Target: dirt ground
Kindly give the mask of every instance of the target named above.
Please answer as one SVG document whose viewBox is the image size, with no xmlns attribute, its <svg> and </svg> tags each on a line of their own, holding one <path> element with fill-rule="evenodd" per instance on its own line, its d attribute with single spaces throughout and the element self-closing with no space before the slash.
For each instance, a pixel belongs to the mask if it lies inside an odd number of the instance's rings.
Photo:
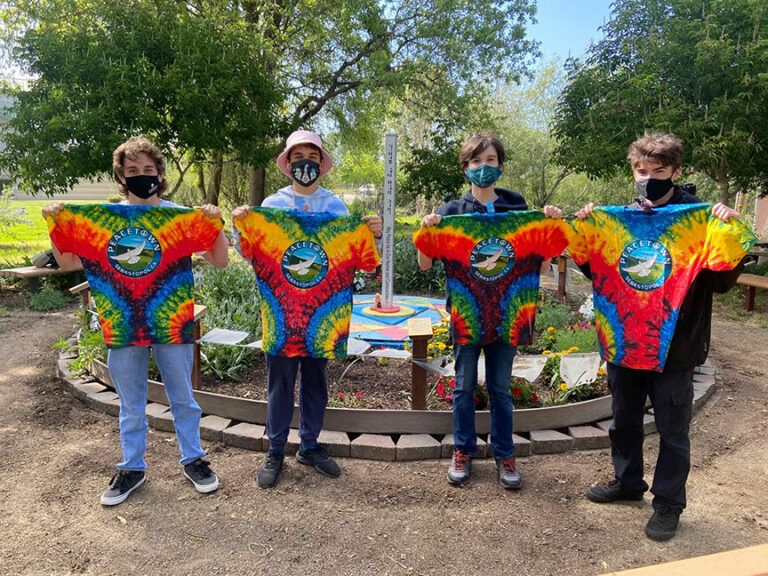
<svg viewBox="0 0 768 576">
<path fill-rule="evenodd" d="M 610 479 L 612 472 L 608 450 L 530 457 L 520 461 L 525 487 L 519 492 L 506 492 L 497 484 L 491 462 L 477 461 L 470 486 L 454 489 L 445 480 L 447 461 L 391 463 L 341 459 L 343 474 L 337 480 L 326 479 L 289 459 L 277 490 L 259 490 L 255 475 L 263 455 L 216 444 L 206 446 L 222 486 L 214 495 L 198 495 L 182 475 L 174 435 L 149 430 L 147 483 L 116 508 L 103 508 L 98 501 L 120 456 L 117 419 L 88 409 L 55 378 L 56 354 L 50 346 L 73 331 L 73 310 L 45 314 L 25 311 L 17 297 L 0 294 L 0 567 L 0 574 L 227 574 L 436 575 L 449 574 L 592 575 L 768 542 L 768 330 L 744 322 L 718 319 L 714 327 L 712 359 L 718 371 L 717 392 L 695 416 L 692 427 L 693 467 L 688 485 L 689 501 L 677 538 L 660 544 L 646 539 L 642 530 L 651 512 L 650 499 L 626 505 L 599 505 L 588 502 L 583 493 L 594 481 Z M 654 462 L 659 439 L 654 435 L 647 438 L 647 471 Z"/>
</svg>

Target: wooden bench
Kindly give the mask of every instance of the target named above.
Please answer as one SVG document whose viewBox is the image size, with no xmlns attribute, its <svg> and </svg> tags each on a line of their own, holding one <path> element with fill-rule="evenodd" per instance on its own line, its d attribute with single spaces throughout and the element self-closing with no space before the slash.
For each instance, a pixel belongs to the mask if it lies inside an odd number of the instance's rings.
<svg viewBox="0 0 768 576">
<path fill-rule="evenodd" d="M 738 278 L 737 283 L 746 286 L 745 305 L 746 311 L 752 311 L 754 307 L 755 293 L 755 288 L 763 288 L 768 289 L 768 277 L 754 274 L 742 273 Z"/>
<path fill-rule="evenodd" d="M 200 344 L 195 342 L 194 347 L 193 368 L 191 377 L 192 387 L 199 390 L 202 381 L 201 364 L 201 351 Z M 91 309 L 91 295 L 88 280 L 69 289 L 70 293 L 74 295 L 80 295 L 81 299 L 81 304 L 84 309 Z M 207 306 L 195 304 L 194 307 L 193 318 L 194 324 L 193 333 L 196 341 L 201 338 L 203 333 L 202 326 L 202 320 L 207 312 Z"/>
<path fill-rule="evenodd" d="M 28 281 L 31 289 L 35 291 L 39 290 L 39 279 L 46 276 L 69 273 L 73 271 L 67 271 L 57 268 L 53 268 L 29 266 L 4 269 L 0 269 L 0 276 L 13 277 L 21 278 Z"/>
</svg>

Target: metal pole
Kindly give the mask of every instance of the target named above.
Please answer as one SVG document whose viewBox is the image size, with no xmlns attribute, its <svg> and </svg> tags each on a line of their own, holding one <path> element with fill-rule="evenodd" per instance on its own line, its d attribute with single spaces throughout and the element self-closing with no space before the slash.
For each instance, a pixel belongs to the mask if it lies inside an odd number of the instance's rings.
<svg viewBox="0 0 768 576">
<path fill-rule="evenodd" d="M 381 303 L 383 311 L 391 310 L 393 305 L 394 259 L 394 240 L 397 152 L 397 133 L 388 133 L 385 137 L 385 175 L 383 197 L 383 210 L 382 255 L 382 299 Z"/>
</svg>

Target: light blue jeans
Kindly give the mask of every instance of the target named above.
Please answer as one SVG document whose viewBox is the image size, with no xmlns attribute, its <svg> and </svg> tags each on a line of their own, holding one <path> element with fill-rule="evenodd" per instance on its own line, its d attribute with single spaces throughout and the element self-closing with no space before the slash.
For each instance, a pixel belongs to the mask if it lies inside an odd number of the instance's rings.
<svg viewBox="0 0 768 576">
<path fill-rule="evenodd" d="M 150 350 L 150 346 L 129 346 L 109 349 L 107 361 L 111 377 L 120 400 L 119 428 L 124 460 L 116 466 L 121 470 L 145 470 L 146 435 L 148 426 L 146 414 L 147 394 L 147 378 Z M 159 368 L 169 402 L 181 454 L 180 464 L 185 465 L 205 455 L 201 447 L 199 424 L 202 411 L 194 399 L 191 383 L 191 375 L 193 363 L 193 344 L 170 344 L 166 345 L 151 345 L 152 353 Z"/>
<path fill-rule="evenodd" d="M 510 389 L 512 365 L 517 348 L 501 342 L 494 342 L 483 347 L 468 345 L 454 345 L 455 361 L 455 389 L 453 393 L 453 420 L 455 445 L 458 450 L 470 456 L 475 456 L 477 449 L 477 438 L 475 424 L 475 410 L 474 393 L 478 382 L 477 365 L 481 350 L 485 352 L 486 384 L 489 397 L 491 424 L 491 442 L 494 458 L 501 459 L 514 456 L 515 447 L 512 439 L 513 423 L 513 405 Z"/>
</svg>

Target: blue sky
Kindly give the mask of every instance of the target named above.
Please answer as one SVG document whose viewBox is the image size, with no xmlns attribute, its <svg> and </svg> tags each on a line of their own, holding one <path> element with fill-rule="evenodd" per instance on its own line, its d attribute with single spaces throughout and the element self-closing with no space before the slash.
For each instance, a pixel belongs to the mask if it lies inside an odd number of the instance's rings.
<svg viewBox="0 0 768 576">
<path fill-rule="evenodd" d="M 537 0 L 537 18 L 538 23 L 528 28 L 528 37 L 541 42 L 541 50 L 544 61 L 548 61 L 557 56 L 563 61 L 569 56 L 578 57 L 584 54 L 591 40 L 598 40 L 602 37 L 598 28 L 609 19 L 611 0 Z"/>
</svg>

